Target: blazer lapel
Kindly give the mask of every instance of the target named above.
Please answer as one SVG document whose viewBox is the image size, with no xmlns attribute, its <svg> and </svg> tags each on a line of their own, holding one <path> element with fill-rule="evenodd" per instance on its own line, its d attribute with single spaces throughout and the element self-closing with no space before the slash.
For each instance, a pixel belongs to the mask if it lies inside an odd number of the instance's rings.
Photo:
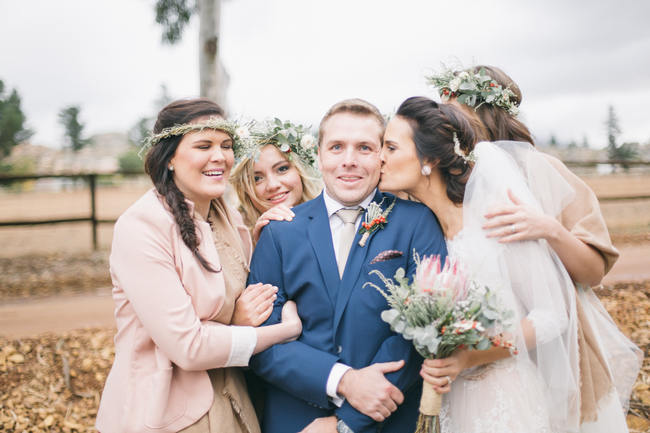
<svg viewBox="0 0 650 433">
<path fill-rule="evenodd" d="M 353 242 L 351 248 L 345 270 L 337 293 L 336 300 L 334 330 L 336 330 L 346 305 L 361 275 L 361 271 L 364 267 L 369 249 L 370 251 L 371 242 L 375 234 L 380 230 L 377 230 L 370 234 L 364 247 L 358 246 L 361 239 L 361 234 L 357 233 Z M 379 204 L 384 196 L 378 190 L 373 201 Z M 366 212 L 363 213 L 362 220 L 364 222 Z"/>
<path fill-rule="evenodd" d="M 314 200 L 315 204 L 309 217 L 311 219 L 308 229 L 308 236 L 311 243 L 323 277 L 329 297 L 334 305 L 337 291 L 340 283 L 337 265 L 333 246 L 329 220 L 322 193 L 319 197 Z"/>
</svg>

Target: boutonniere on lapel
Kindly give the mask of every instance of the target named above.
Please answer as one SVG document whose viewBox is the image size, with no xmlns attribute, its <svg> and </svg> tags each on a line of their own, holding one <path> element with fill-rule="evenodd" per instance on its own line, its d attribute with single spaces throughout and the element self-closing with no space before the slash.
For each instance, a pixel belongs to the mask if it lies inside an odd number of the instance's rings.
<svg viewBox="0 0 650 433">
<path fill-rule="evenodd" d="M 361 223 L 361 227 L 358 234 L 363 234 L 359 242 L 359 247 L 364 247 L 370 234 L 384 227 L 388 222 L 387 218 L 396 203 L 396 197 L 389 206 L 384 210 L 382 210 L 383 199 L 379 204 L 375 202 L 371 202 L 368 207 L 365 217 L 365 221 Z"/>
</svg>

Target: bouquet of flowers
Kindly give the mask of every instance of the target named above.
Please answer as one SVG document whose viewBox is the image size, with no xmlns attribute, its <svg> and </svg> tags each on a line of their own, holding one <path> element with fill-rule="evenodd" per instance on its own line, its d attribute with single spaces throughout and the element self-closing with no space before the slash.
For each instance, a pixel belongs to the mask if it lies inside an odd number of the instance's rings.
<svg viewBox="0 0 650 433">
<path fill-rule="evenodd" d="M 516 353 L 515 347 L 502 334 L 510 328 L 514 313 L 503 308 L 495 292 L 471 279 L 467 278 L 458 261 L 448 257 L 442 268 L 440 256 L 419 257 L 415 252 L 416 274 L 411 284 L 403 268 L 398 269 L 392 280 L 378 271 L 370 271 L 381 279 L 387 291 L 370 282 L 365 283 L 375 288 L 387 299 L 390 309 L 381 312 L 381 318 L 390 325 L 392 330 L 411 340 L 419 354 L 426 358 L 440 359 L 448 357 L 458 348 L 466 348 L 470 350 L 484 350 L 494 346 L 504 347 Z M 440 432 L 439 414 L 442 398 L 429 383 L 424 382 L 416 433 Z"/>
</svg>

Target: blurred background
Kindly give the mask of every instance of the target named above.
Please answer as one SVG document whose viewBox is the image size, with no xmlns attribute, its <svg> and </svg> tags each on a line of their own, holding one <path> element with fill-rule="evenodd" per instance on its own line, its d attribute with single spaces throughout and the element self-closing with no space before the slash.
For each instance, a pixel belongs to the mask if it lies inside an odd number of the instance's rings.
<svg viewBox="0 0 650 433">
<path fill-rule="evenodd" d="M 329 106 L 344 98 L 361 97 L 377 105 L 386 114 L 393 112 L 405 98 L 419 94 L 438 99 L 423 77 L 447 67 L 460 68 L 483 63 L 500 67 L 518 83 L 522 91 L 521 117 L 531 130 L 539 148 L 560 158 L 595 190 L 621 258 L 597 292 L 623 331 L 648 353 L 650 345 L 650 102 L 650 3 L 646 0 L 449 1 L 319 0 L 58 0 L 0 1 L 0 431 L 92 431 L 101 390 L 113 356 L 112 337 L 114 332 L 108 263 L 113 221 L 151 185 L 143 173 L 138 147 L 160 108 L 174 99 L 207 95 L 225 107 L 230 116 L 262 119 L 277 117 L 316 127 Z M 636 386 L 628 421 L 632 431 L 650 431 L 650 370 L 647 359 Z"/>
</svg>

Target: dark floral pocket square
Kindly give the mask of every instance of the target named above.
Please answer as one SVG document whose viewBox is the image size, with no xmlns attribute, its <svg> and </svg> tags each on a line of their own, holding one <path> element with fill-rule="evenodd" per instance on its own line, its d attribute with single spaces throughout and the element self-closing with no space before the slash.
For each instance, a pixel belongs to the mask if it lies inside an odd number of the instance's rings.
<svg viewBox="0 0 650 433">
<path fill-rule="evenodd" d="M 397 250 L 385 250 L 377 255 L 371 262 L 370 260 L 370 264 L 373 264 L 385 261 L 404 256 L 402 252 Z"/>
</svg>

